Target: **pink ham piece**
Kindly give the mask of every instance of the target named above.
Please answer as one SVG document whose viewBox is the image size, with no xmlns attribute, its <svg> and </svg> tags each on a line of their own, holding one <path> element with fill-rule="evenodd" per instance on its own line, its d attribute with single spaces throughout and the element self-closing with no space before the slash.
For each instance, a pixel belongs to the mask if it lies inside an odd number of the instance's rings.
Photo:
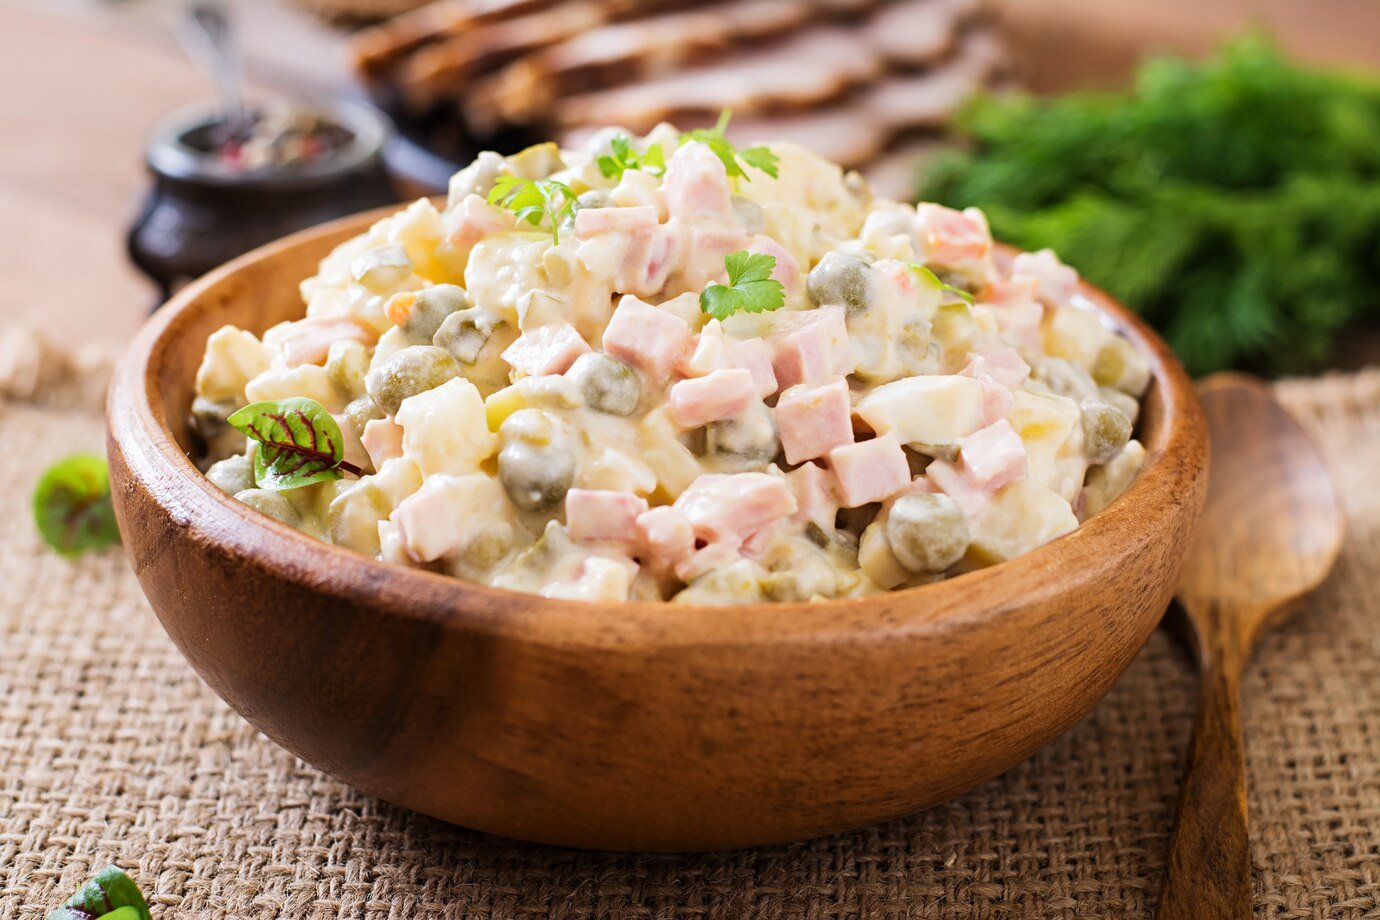
<svg viewBox="0 0 1380 920">
<path fill-rule="evenodd" d="M 981 355 L 985 363 L 984 368 L 988 374 L 1000 384 L 1014 391 L 1020 388 L 1028 377 L 1030 372 L 1030 367 L 1015 349 L 1005 346 L 984 351 Z"/>
<path fill-rule="evenodd" d="M 772 278 L 782 283 L 788 293 L 799 289 L 801 278 L 800 268 L 795 259 L 774 239 L 768 236 L 759 234 L 752 239 L 747 251 L 771 256 L 777 260 L 771 274 Z"/>
<path fill-rule="evenodd" d="M 705 376 L 682 380 L 670 387 L 669 402 L 672 416 L 676 423 L 687 429 L 700 427 L 709 423 L 735 417 L 746 410 L 759 399 L 757 386 L 749 370 L 734 368 L 716 370 Z"/>
<path fill-rule="evenodd" d="M 579 356 L 591 350 L 588 344 L 570 323 L 542 326 L 527 330 L 502 353 L 502 357 L 508 364 L 524 374 L 534 377 L 565 373 Z"/>
<path fill-rule="evenodd" d="M 1033 253 L 1020 253 L 1013 260 L 1011 274 L 1013 278 L 1031 278 L 1035 279 L 1034 296 L 1041 302 L 1051 307 L 1066 303 L 1076 291 L 1079 277 L 1077 271 L 1061 262 L 1052 250 L 1044 249 Z"/>
<path fill-rule="evenodd" d="M 987 370 L 987 362 L 985 356 L 973 355 L 959 374 L 977 380 L 981 386 L 982 398 L 982 425 L 987 426 L 1005 418 L 1015 406 L 1014 392 Z M 1003 372 L 1010 374 L 1009 369 Z"/>
<path fill-rule="evenodd" d="M 787 315 L 778 321 L 778 327 L 769 340 L 773 354 L 773 368 L 779 387 L 786 388 L 800 384 L 820 382 L 833 377 L 845 376 L 853 371 L 854 365 L 842 306 L 828 306 Z"/>
<path fill-rule="evenodd" d="M 681 512 L 690 522 L 697 539 L 710 543 L 725 543 L 736 548 L 751 534 L 779 518 L 795 514 L 798 505 L 784 478 L 766 473 L 749 472 L 733 474 L 708 474 L 698 477 L 677 499 L 672 507 Z"/>
<path fill-rule="evenodd" d="M 775 410 L 779 435 L 787 463 L 794 464 L 825 456 L 836 447 L 853 443 L 854 437 L 851 419 L 851 404 L 847 382 L 840 378 L 830 383 L 817 386 L 798 385 L 782 392 Z"/>
<path fill-rule="evenodd" d="M 375 470 L 380 470 L 386 461 L 402 456 L 403 428 L 391 419 L 374 419 L 366 422 L 361 439 L 364 448 Z"/>
<path fill-rule="evenodd" d="M 920 241 L 924 249 L 926 263 L 952 267 L 968 265 L 985 258 L 991 247 L 990 236 L 981 222 L 965 213 L 931 203 L 922 203 L 917 206 L 917 224 Z"/>
<path fill-rule="evenodd" d="M 759 396 L 765 398 L 778 390 L 778 382 L 773 369 L 771 348 L 765 340 L 758 338 L 740 340 L 727 340 L 726 345 L 727 359 L 730 365 L 747 370 L 752 374 Z"/>
<path fill-rule="evenodd" d="M 602 343 L 605 352 L 640 370 L 657 386 L 670 379 L 674 369 L 692 347 L 693 333 L 685 322 L 671 313 L 656 308 L 631 295 L 625 295 L 619 302 L 604 332 Z"/>
<path fill-rule="evenodd" d="M 834 480 L 828 470 L 814 463 L 808 462 L 786 474 L 787 481 L 799 507 L 790 520 L 798 524 L 812 522 L 826 531 L 833 529 L 839 506 L 838 498 L 835 493 Z"/>
<path fill-rule="evenodd" d="M 886 434 L 867 441 L 835 448 L 828 454 L 828 463 L 835 477 L 842 506 L 850 508 L 884 500 L 907 487 L 911 482 L 909 465 L 901 444 L 893 434 Z"/>
<path fill-rule="evenodd" d="M 958 459 L 954 464 L 936 459 L 926 470 L 926 479 L 952 498 L 970 519 L 976 518 L 992 495 L 1009 483 L 1025 477 L 1028 473 L 1027 456 L 1024 444 L 1009 422 L 1003 419 L 962 439 Z"/>
<path fill-rule="evenodd" d="M 352 319 L 344 317 L 311 317 L 291 323 L 275 337 L 282 351 L 286 366 L 295 367 L 307 364 L 321 364 L 327 359 L 331 344 L 336 341 L 353 340 L 370 347 L 377 342 L 377 334 Z"/>
<path fill-rule="evenodd" d="M 726 283 L 727 279 L 724 259 L 727 255 L 744 250 L 748 243 L 748 238 L 738 227 L 726 224 L 722 226 L 711 223 L 706 227 L 696 220 L 691 236 L 686 260 L 681 272 L 682 281 L 687 289 L 700 290 L 711 282 Z M 668 223 L 668 229 L 676 228 L 686 222 L 679 220 Z"/>
<path fill-rule="evenodd" d="M 565 500 L 566 521 L 570 537 L 576 541 L 610 541 L 633 545 L 640 539 L 636 524 L 637 518 L 649 509 L 647 501 L 633 493 L 607 490 L 589 490 L 572 488 L 567 493 Z"/>
<path fill-rule="evenodd" d="M 606 233 L 622 233 L 630 235 L 649 235 L 659 224 L 656 208 L 651 205 L 630 207 L 613 207 L 580 209 L 575 216 L 575 229 L 577 237 L 582 240 Z"/>
<path fill-rule="evenodd" d="M 990 307 L 1002 332 L 1019 344 L 1037 351 L 1041 344 L 1040 324 L 1044 314 L 1043 306 L 1035 299 L 1036 279 L 1029 276 L 1022 276 L 1004 280 L 992 280 L 984 291 L 981 305 Z"/>
<path fill-rule="evenodd" d="M 691 555 L 695 549 L 694 531 L 690 521 L 681 511 L 669 506 L 655 507 L 638 515 L 635 524 L 640 541 L 648 556 L 648 561 L 654 569 L 669 569 Z"/>
<path fill-rule="evenodd" d="M 731 190 L 724 165 L 709 147 L 699 141 L 680 145 L 667 164 L 663 182 L 668 214 L 672 218 L 690 216 L 731 214 Z"/>
<path fill-rule="evenodd" d="M 513 229 L 515 220 L 512 214 L 487 203 L 483 197 L 471 194 L 463 199 L 444 216 L 444 228 L 448 242 L 458 252 L 466 254 L 481 240 L 489 236 Z"/>
</svg>

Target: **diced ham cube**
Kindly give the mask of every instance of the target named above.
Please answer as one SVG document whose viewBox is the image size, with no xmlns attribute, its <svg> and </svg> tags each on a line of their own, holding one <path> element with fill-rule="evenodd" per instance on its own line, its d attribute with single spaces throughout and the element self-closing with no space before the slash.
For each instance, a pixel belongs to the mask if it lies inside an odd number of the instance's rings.
<svg viewBox="0 0 1380 920">
<path fill-rule="evenodd" d="M 765 340 L 758 338 L 741 340 L 726 340 L 727 359 L 730 366 L 746 369 L 751 373 L 758 389 L 758 395 L 764 398 L 776 392 L 778 388 L 777 378 L 773 369 L 771 347 Z"/>
<path fill-rule="evenodd" d="M 793 256 L 789 253 L 772 237 L 760 234 L 752 238 L 746 251 L 769 255 L 775 258 L 776 263 L 771 273 L 772 278 L 782 283 L 788 293 L 797 289 L 801 282 L 801 274 L 799 266 Z"/>
<path fill-rule="evenodd" d="M 991 239 L 986 227 L 976 216 L 931 203 L 918 204 L 916 211 L 919 239 L 924 251 L 924 262 L 942 266 L 955 267 L 969 265 L 986 257 L 991 247 Z"/>
<path fill-rule="evenodd" d="M 680 237 L 666 227 L 658 226 L 648 232 L 629 237 L 629 243 L 615 277 L 615 289 L 642 296 L 653 296 L 664 288 L 672 268 L 676 264 Z"/>
<path fill-rule="evenodd" d="M 669 401 L 673 419 L 684 428 L 695 428 L 739 415 L 758 401 L 757 386 L 750 371 L 734 368 L 714 371 L 706 376 L 681 380 L 671 387 Z"/>
<path fill-rule="evenodd" d="M 576 359 L 592 349 L 569 322 L 555 325 L 548 325 L 526 330 L 502 353 L 502 357 L 508 364 L 524 374 L 534 377 L 565 373 Z"/>
<path fill-rule="evenodd" d="M 1041 323 L 1045 310 L 1035 298 L 1036 279 L 1026 276 L 1020 276 L 1005 280 L 993 280 L 983 291 L 982 305 L 990 307 L 1002 332 L 1022 346 L 1033 349 L 1039 348 L 1041 344 Z"/>
<path fill-rule="evenodd" d="M 795 386 L 782 393 L 775 410 L 779 435 L 788 464 L 796 464 L 827 455 L 833 448 L 854 442 L 851 418 L 851 407 L 848 383 L 840 378 L 830 383 L 813 387 L 804 385 Z"/>
<path fill-rule="evenodd" d="M 676 563 L 674 569 L 676 575 L 681 581 L 689 582 L 711 571 L 725 568 L 734 564 L 743 559 L 740 553 L 741 541 L 711 543 L 704 547 L 696 550 Z"/>
<path fill-rule="evenodd" d="M 1035 279 L 1034 296 L 1044 304 L 1054 306 L 1066 303 L 1076 291 L 1079 277 L 1077 271 L 1061 262 L 1055 253 L 1048 248 L 1032 253 L 1020 253 L 1013 260 L 1011 272 L 1012 278 L 1031 278 Z"/>
<path fill-rule="evenodd" d="M 828 306 L 787 316 L 778 321 L 780 325 L 770 338 L 773 355 L 773 369 L 779 386 L 784 388 L 804 383 L 814 383 L 838 376 L 845 376 L 853 371 L 854 363 L 842 306 Z"/>
<path fill-rule="evenodd" d="M 266 339 L 280 346 L 286 367 L 295 367 L 307 364 L 321 365 L 327 358 L 331 344 L 337 341 L 350 340 L 372 347 L 377 341 L 377 335 L 374 331 L 347 317 L 310 317 L 289 324 L 270 334 Z"/>
<path fill-rule="evenodd" d="M 791 520 L 799 525 L 811 521 L 824 530 L 833 530 L 839 505 L 834 486 L 834 480 L 828 470 L 814 463 L 808 462 L 785 474 L 798 507 Z"/>
<path fill-rule="evenodd" d="M 1024 444 L 1009 422 L 1003 419 L 961 440 L 959 457 L 955 464 L 936 459 L 926 470 L 926 479 L 952 498 L 970 519 L 975 519 L 986 506 L 991 496 L 1006 485 L 1028 475 L 1027 452 Z"/>
<path fill-rule="evenodd" d="M 648 510 L 647 500 L 629 492 L 578 489 L 572 488 L 567 493 L 564 504 L 570 538 L 577 541 L 613 541 L 632 545 L 638 541 L 639 535 L 636 525 L 637 517 Z"/>
<path fill-rule="evenodd" d="M 961 376 L 968 377 L 978 381 L 981 388 L 982 400 L 982 426 L 986 427 L 1007 416 L 1015 406 L 1015 397 L 1012 390 L 998 381 L 994 375 L 988 372 L 986 360 L 983 356 L 974 355 L 960 372 Z"/>
<path fill-rule="evenodd" d="M 909 464 L 901 444 L 893 434 L 886 434 L 871 440 L 835 448 L 828 454 L 828 463 L 835 477 L 842 506 L 850 508 L 884 500 L 907 487 L 911 481 Z"/>
<path fill-rule="evenodd" d="M 489 236 L 513 229 L 515 221 L 513 214 L 488 203 L 482 196 L 472 194 L 467 196 L 445 214 L 444 227 L 448 242 L 458 252 L 466 254 L 481 240 Z"/>
<path fill-rule="evenodd" d="M 689 142 L 680 146 L 668 162 L 663 179 L 663 185 L 668 213 L 672 217 L 704 215 L 726 215 L 731 213 L 731 190 L 724 164 L 707 145 L 699 142 Z"/>
<path fill-rule="evenodd" d="M 602 345 L 605 352 L 639 369 L 655 384 L 660 385 L 670 378 L 674 369 L 691 348 L 693 333 L 685 322 L 671 313 L 656 308 L 630 295 L 625 295 L 619 302 L 604 332 Z"/>
<path fill-rule="evenodd" d="M 726 283 L 727 279 L 725 261 L 727 255 L 744 250 L 750 240 L 737 226 L 708 224 L 696 222 L 690 237 L 690 244 L 681 271 L 682 281 L 687 288 L 694 290 L 702 289 L 711 282 Z M 667 227 L 671 229 L 682 222 L 678 220 Z"/>
<path fill-rule="evenodd" d="M 387 460 L 403 456 L 403 428 L 391 419 L 374 419 L 366 422 L 361 440 L 375 470 L 379 470 Z"/>
<path fill-rule="evenodd" d="M 784 478 L 766 473 L 750 472 L 733 474 L 709 474 L 700 476 L 678 497 L 673 506 L 689 519 L 697 538 L 709 543 L 726 542 L 736 547 L 751 534 L 777 519 L 796 513 L 797 503 Z"/>
<path fill-rule="evenodd" d="M 504 520 L 506 499 L 498 482 L 488 475 L 477 473 L 463 476 L 439 475 L 426 478 L 419 490 L 401 501 L 390 517 L 408 557 L 416 562 L 429 562 L 467 546 L 471 540 L 495 524 L 506 527 Z"/>
<path fill-rule="evenodd" d="M 1005 346 L 989 349 L 981 354 L 985 362 L 985 369 L 997 382 L 1014 391 L 1020 388 L 1028 377 L 1030 372 L 1030 367 L 1015 349 Z"/>
<path fill-rule="evenodd" d="M 605 233 L 648 234 L 659 224 L 656 208 L 651 205 L 633 207 L 613 207 L 580 209 L 575 216 L 575 229 L 577 237 L 582 240 Z"/>
<path fill-rule="evenodd" d="M 646 551 L 649 563 L 656 569 L 670 568 L 693 553 L 695 549 L 694 531 L 690 521 L 682 512 L 670 506 L 661 506 L 645 511 L 637 517 L 635 524 L 642 545 Z"/>
</svg>

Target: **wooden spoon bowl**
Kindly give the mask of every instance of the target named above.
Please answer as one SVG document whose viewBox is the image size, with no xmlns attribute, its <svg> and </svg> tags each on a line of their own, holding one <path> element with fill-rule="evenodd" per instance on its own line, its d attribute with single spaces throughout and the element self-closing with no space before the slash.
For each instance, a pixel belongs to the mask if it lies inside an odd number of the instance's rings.
<svg viewBox="0 0 1380 920">
<path fill-rule="evenodd" d="M 1154 375 L 1139 427 L 1149 458 L 1128 492 L 1077 531 L 1018 559 L 926 587 L 862 599 L 720 607 L 635 603 L 604 605 L 547 600 L 384 564 L 314 540 L 254 512 L 212 487 L 187 457 L 193 443 L 185 421 L 205 340 L 227 322 L 256 331 L 302 313 L 298 284 L 332 248 L 382 215 L 375 213 L 324 226 L 250 253 L 184 290 L 143 328 L 116 375 L 109 399 L 109 451 L 116 509 L 133 567 L 165 628 L 208 684 L 257 728 L 307 762 L 375 796 L 455 823 L 511 837 L 587 848 L 659 851 L 716 849 L 796 840 L 875 823 L 936 804 L 1008 769 L 1068 729 L 1104 695 L 1151 633 L 1167 606 L 1206 491 L 1206 440 L 1202 411 L 1188 378 L 1162 342 L 1127 311 L 1090 286 L 1082 291 L 1149 356 Z"/>
</svg>

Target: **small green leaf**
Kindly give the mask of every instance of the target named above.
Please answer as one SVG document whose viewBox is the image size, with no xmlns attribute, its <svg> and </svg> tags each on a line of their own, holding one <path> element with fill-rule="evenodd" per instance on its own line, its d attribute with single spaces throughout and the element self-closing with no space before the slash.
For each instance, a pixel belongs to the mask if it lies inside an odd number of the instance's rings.
<svg viewBox="0 0 1380 920">
<path fill-rule="evenodd" d="M 344 438 L 337 422 L 320 402 L 308 398 L 296 397 L 287 399 L 258 402 L 242 408 L 228 418 L 229 424 L 255 442 L 254 473 L 256 484 L 261 488 L 277 491 L 285 491 L 320 482 L 339 480 L 344 472 L 361 475 L 360 469 L 344 460 Z"/>
<path fill-rule="evenodd" d="M 111 501 L 107 464 L 103 457 L 90 454 L 78 454 L 66 458 L 51 466 L 42 476 L 33 494 L 33 511 L 36 524 L 45 542 L 63 556 L 74 558 L 88 551 L 119 544 L 120 538 Z"/>
<path fill-rule="evenodd" d="M 557 180 L 549 179 L 538 181 L 509 175 L 498 177 L 488 196 L 488 202 L 513 212 L 519 221 L 524 221 L 539 227 L 543 221 L 549 219 L 554 244 L 559 245 L 559 224 L 564 217 L 573 217 L 577 209 L 576 197 L 568 185 Z"/>
<path fill-rule="evenodd" d="M 137 886 L 124 872 L 114 866 L 109 866 L 99 872 L 61 907 L 54 910 L 47 915 L 47 920 L 152 920 L 148 906 Z"/>
<path fill-rule="evenodd" d="M 740 160 L 774 178 L 778 177 L 777 165 L 779 158 L 767 148 L 759 145 L 739 151 L 727 140 L 725 133 L 731 117 L 731 110 L 723 109 L 714 128 L 697 129 L 683 133 L 678 141 L 680 145 L 693 141 L 705 144 L 722 161 L 729 179 L 750 178 L 739 162 Z"/>
<path fill-rule="evenodd" d="M 665 169 L 664 150 L 660 143 L 651 143 L 645 153 L 638 153 L 631 145 L 629 138 L 625 135 L 620 134 L 613 137 L 610 143 L 611 155 L 600 155 L 596 161 L 601 173 L 604 177 L 617 180 L 627 169 L 638 169 L 658 176 L 663 174 Z"/>
<path fill-rule="evenodd" d="M 922 279 L 938 290 L 956 295 L 970 306 L 974 304 L 974 296 L 967 291 L 942 281 L 931 269 L 918 263 L 905 263 L 908 268 L 920 275 Z"/>
<path fill-rule="evenodd" d="M 757 313 L 775 310 L 784 305 L 784 286 L 770 276 L 776 265 L 775 257 L 765 254 L 740 251 L 725 256 L 725 266 L 729 282 L 727 286 L 713 282 L 702 291 L 700 300 L 702 312 L 722 321 L 737 312 Z"/>
</svg>

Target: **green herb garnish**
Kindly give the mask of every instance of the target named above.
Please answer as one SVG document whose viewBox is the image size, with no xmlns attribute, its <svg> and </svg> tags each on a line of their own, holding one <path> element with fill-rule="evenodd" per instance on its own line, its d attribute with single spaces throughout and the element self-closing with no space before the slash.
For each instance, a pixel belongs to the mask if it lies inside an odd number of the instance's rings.
<svg viewBox="0 0 1380 920">
<path fill-rule="evenodd" d="M 603 177 L 618 180 L 627 169 L 635 169 L 647 172 L 655 176 L 663 175 L 665 168 L 664 149 L 660 143 L 650 143 L 645 153 L 638 153 L 631 145 L 629 138 L 621 134 L 613 137 L 610 143 L 611 154 L 598 156 L 596 162 Z"/>
<path fill-rule="evenodd" d="M 755 168 L 773 178 L 777 178 L 779 157 L 768 148 L 760 145 L 738 150 L 727 140 L 725 132 L 731 118 L 731 110 L 725 109 L 721 113 L 715 127 L 706 129 L 697 129 L 683 133 L 679 139 L 679 145 L 694 141 L 704 143 L 722 162 L 730 179 L 748 178 L 748 174 L 739 161 Z"/>
<path fill-rule="evenodd" d="M 47 544 L 61 555 L 74 558 L 88 551 L 119 544 L 120 538 L 112 505 L 107 464 L 104 458 L 90 454 L 78 454 L 66 458 L 49 467 L 40 479 L 33 496 L 33 513 L 38 530 Z"/>
<path fill-rule="evenodd" d="M 122 871 L 114 866 L 109 866 L 98 873 L 62 906 L 51 911 L 47 916 L 47 920 L 151 920 L 151 913 L 145 900 L 135 883 Z"/>
<path fill-rule="evenodd" d="M 948 153 L 930 164 L 920 197 L 957 207 L 983 207 L 996 235 L 1027 250 L 1045 247 L 1158 325 L 1192 373 L 1239 367 L 1272 374 L 1306 370 L 1327 359 L 1342 329 L 1358 319 L 1380 316 L 1380 81 L 1294 67 L 1270 41 L 1253 35 L 1228 44 L 1204 62 L 1164 58 L 1144 64 L 1131 90 L 1121 93 L 1079 93 L 1047 100 L 1025 97 L 980 99 L 963 112 L 957 125 L 971 149 Z"/>
<path fill-rule="evenodd" d="M 756 313 L 775 310 L 784 305 L 784 285 L 770 276 L 776 265 L 776 258 L 770 255 L 741 251 L 726 255 L 724 260 L 729 282 L 727 286 L 712 281 L 700 294 L 701 311 L 723 321 L 737 312 Z"/>
<path fill-rule="evenodd" d="M 526 221 L 535 226 L 540 226 L 544 220 L 549 220 L 554 244 L 559 245 L 559 225 L 563 218 L 572 218 L 577 210 L 576 197 L 568 185 L 555 179 L 534 180 L 511 176 L 500 176 L 489 193 L 488 202 L 513 212 L 519 221 Z"/>
<path fill-rule="evenodd" d="M 918 263 L 908 262 L 905 266 L 920 275 L 927 282 L 941 291 L 956 295 L 970 306 L 974 304 L 974 296 L 967 291 L 943 281 L 929 268 Z"/>
<path fill-rule="evenodd" d="M 257 487 L 274 491 L 285 491 L 317 483 L 341 479 L 344 472 L 360 477 L 364 471 L 344 459 L 344 438 L 337 422 L 324 406 L 309 398 L 296 397 L 255 403 L 238 410 L 227 419 L 229 424 L 255 442 L 253 471 Z"/>
</svg>

